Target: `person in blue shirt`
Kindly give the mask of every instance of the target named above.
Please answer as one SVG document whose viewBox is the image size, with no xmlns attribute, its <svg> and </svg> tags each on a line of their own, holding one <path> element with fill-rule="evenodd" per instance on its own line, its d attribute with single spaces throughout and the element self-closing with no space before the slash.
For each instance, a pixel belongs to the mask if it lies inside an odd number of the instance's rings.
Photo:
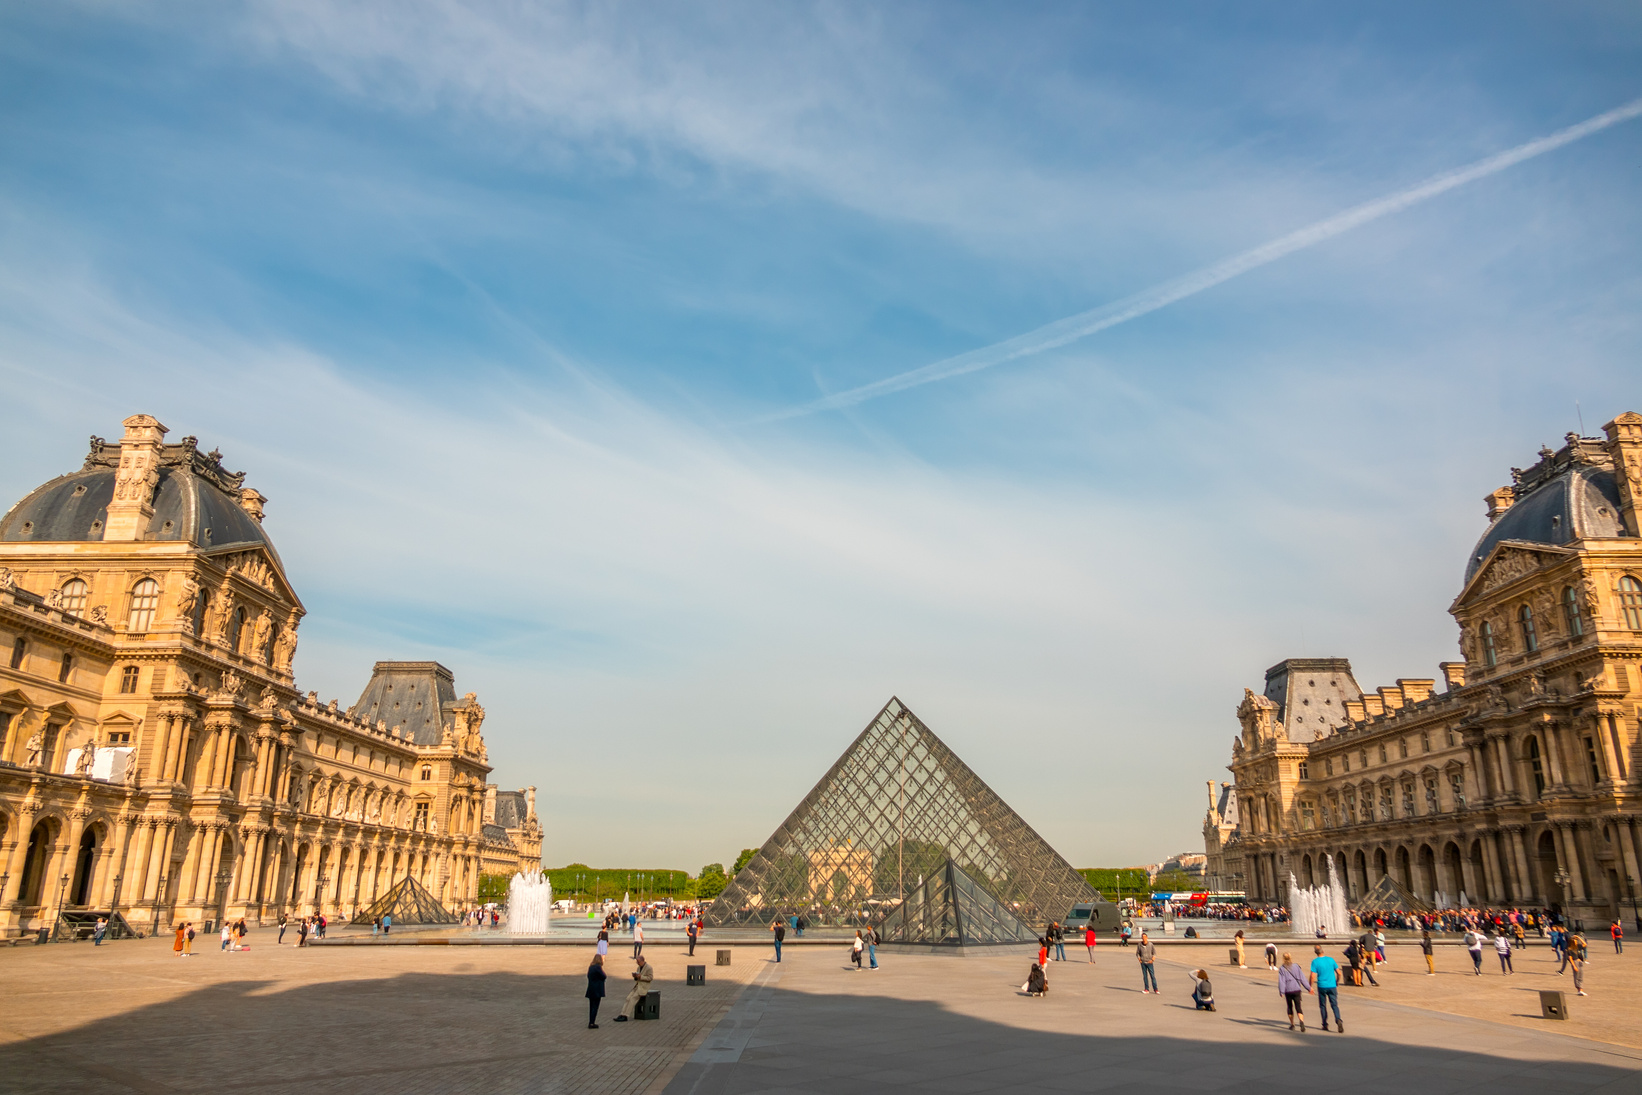
<svg viewBox="0 0 1642 1095">
<path fill-rule="evenodd" d="M 1316 956 L 1310 964 L 1309 980 L 1317 991 L 1323 1031 L 1329 1031 L 1328 1014 L 1330 1005 L 1332 1005 L 1337 1032 L 1344 1033 L 1338 1005 L 1338 980 L 1339 966 L 1335 959 L 1324 954 L 1322 945 L 1316 945 L 1314 949 Z"/>
</svg>

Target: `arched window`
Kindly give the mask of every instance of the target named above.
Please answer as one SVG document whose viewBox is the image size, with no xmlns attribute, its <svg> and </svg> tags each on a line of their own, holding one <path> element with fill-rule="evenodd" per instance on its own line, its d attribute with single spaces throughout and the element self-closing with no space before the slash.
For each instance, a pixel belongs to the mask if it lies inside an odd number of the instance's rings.
<svg viewBox="0 0 1642 1095">
<path fill-rule="evenodd" d="M 158 584 L 153 580 L 145 578 L 133 587 L 127 625 L 127 633 L 138 634 L 145 633 L 152 627 L 159 598 Z"/>
<path fill-rule="evenodd" d="M 246 609 L 242 607 L 237 609 L 231 619 L 229 631 L 227 637 L 229 647 L 236 653 L 240 651 L 241 639 L 247 619 Z"/>
<path fill-rule="evenodd" d="M 1527 758 L 1530 764 L 1537 797 L 1543 794 L 1546 785 L 1539 743 L 1537 737 L 1529 736 L 1527 740 Z"/>
<path fill-rule="evenodd" d="M 1484 621 L 1480 626 L 1480 636 L 1483 649 L 1483 658 L 1486 666 L 1493 667 L 1497 665 L 1497 651 L 1492 627 L 1490 622 Z"/>
<path fill-rule="evenodd" d="M 1571 638 L 1580 638 L 1583 634 L 1583 622 L 1581 608 L 1577 594 L 1572 587 L 1566 587 L 1563 592 L 1562 599 L 1563 610 L 1567 629 Z"/>
<path fill-rule="evenodd" d="M 1618 587 L 1625 626 L 1629 629 L 1642 631 L 1642 583 L 1630 575 L 1625 575 L 1619 580 Z"/>
<path fill-rule="evenodd" d="M 76 578 L 65 583 L 61 590 L 61 606 L 63 611 L 78 616 L 84 609 L 86 604 L 88 589 L 86 582 L 82 579 Z"/>
<path fill-rule="evenodd" d="M 195 636 L 199 637 L 203 632 L 205 622 L 208 617 L 209 604 L 211 599 L 208 591 L 202 588 L 199 592 L 195 605 L 192 618 L 192 629 Z"/>
<path fill-rule="evenodd" d="M 1538 646 L 1537 635 L 1531 607 L 1524 605 L 1519 608 L 1518 616 L 1520 629 L 1525 650 L 1529 653 L 1537 652 Z"/>
<path fill-rule="evenodd" d="M 421 770 L 421 779 L 424 781 L 430 781 L 432 778 L 432 767 L 429 765 L 424 765 Z"/>
</svg>

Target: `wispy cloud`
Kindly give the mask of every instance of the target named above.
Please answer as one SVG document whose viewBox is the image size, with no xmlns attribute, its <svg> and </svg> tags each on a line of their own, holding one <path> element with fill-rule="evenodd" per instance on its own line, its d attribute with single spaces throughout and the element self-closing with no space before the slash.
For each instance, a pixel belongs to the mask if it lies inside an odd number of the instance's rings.
<svg viewBox="0 0 1642 1095">
<path fill-rule="evenodd" d="M 841 408 L 1043 353 L 1159 310 L 1256 269 L 1370 223 L 1642 115 L 1641 98 L 1587 120 L 1357 206 L 1229 258 L 1108 304 L 1046 325 L 1010 339 L 764 416 L 762 421 L 776 421 Z"/>
</svg>

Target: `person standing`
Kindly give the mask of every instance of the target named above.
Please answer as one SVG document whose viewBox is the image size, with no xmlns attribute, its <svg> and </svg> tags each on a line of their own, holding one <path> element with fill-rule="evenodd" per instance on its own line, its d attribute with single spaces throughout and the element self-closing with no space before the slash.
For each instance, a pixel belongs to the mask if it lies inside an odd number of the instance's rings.
<svg viewBox="0 0 1642 1095">
<path fill-rule="evenodd" d="M 221 951 L 230 951 L 232 944 L 232 929 L 229 923 L 224 921 L 219 933 Z"/>
<path fill-rule="evenodd" d="M 392 917 L 391 913 L 385 913 L 382 917 L 382 929 L 384 937 L 391 932 L 392 921 Z"/>
<path fill-rule="evenodd" d="M 862 957 L 865 946 L 861 931 L 857 930 L 851 945 L 851 959 L 857 972 L 862 969 Z"/>
<path fill-rule="evenodd" d="M 598 935 L 596 943 L 596 952 L 601 958 L 608 955 L 609 949 L 609 945 L 608 930 L 601 929 Z"/>
<path fill-rule="evenodd" d="M 688 956 L 693 956 L 698 936 L 697 922 L 693 919 L 688 923 L 686 931 L 688 944 Z"/>
<path fill-rule="evenodd" d="M 1624 933 L 1621 921 L 1615 918 L 1610 929 L 1610 933 L 1614 946 L 1616 954 L 1623 954 L 1623 941 Z"/>
<path fill-rule="evenodd" d="M 1050 938 L 1055 950 L 1055 960 L 1065 962 L 1066 958 L 1064 943 L 1064 930 L 1058 922 L 1052 922 L 1050 928 Z"/>
<path fill-rule="evenodd" d="M 598 1029 L 597 1015 L 605 993 L 606 974 L 603 967 L 603 956 L 595 953 L 587 972 L 587 986 L 585 994 L 589 1004 L 588 1029 Z"/>
<path fill-rule="evenodd" d="M 288 922 L 288 917 L 286 913 L 281 912 L 278 919 L 278 933 L 276 945 L 283 945 L 283 937 L 286 931 Z"/>
<path fill-rule="evenodd" d="M 1496 933 L 1494 940 L 1495 949 L 1498 955 L 1502 970 L 1502 974 L 1509 974 L 1513 973 L 1511 958 L 1511 943 L 1508 934 L 1502 929 Z"/>
<path fill-rule="evenodd" d="M 1583 996 L 1587 995 L 1583 989 L 1583 981 L 1585 958 L 1581 955 L 1572 959 L 1570 963 L 1573 969 L 1573 981 L 1577 996 Z"/>
<path fill-rule="evenodd" d="M 1237 955 L 1238 968 L 1242 969 L 1246 969 L 1245 954 L 1245 938 L 1243 930 L 1239 929 L 1234 936 L 1234 942 Z"/>
<path fill-rule="evenodd" d="M 1095 927 L 1092 923 L 1086 927 L 1084 941 L 1086 946 L 1087 958 L 1089 964 L 1094 964 L 1094 959 L 1095 949 L 1098 944 L 1098 935 Z"/>
<path fill-rule="evenodd" d="M 1343 1025 L 1338 1006 L 1338 981 L 1339 967 L 1335 959 L 1324 954 L 1323 947 L 1319 944 L 1314 946 L 1315 957 L 1310 964 L 1309 980 L 1318 995 L 1322 1029 L 1328 1031 L 1328 1012 L 1332 1005 L 1337 1032 L 1343 1033 Z"/>
<path fill-rule="evenodd" d="M 95 926 L 93 936 L 94 946 L 100 946 L 107 930 L 107 918 L 99 916 Z"/>
<path fill-rule="evenodd" d="M 874 927 L 868 927 L 866 937 L 869 959 L 869 969 L 874 970 L 879 969 L 876 959 L 876 946 L 882 941 Z"/>
<path fill-rule="evenodd" d="M 1432 938 L 1429 929 L 1422 930 L 1421 945 L 1422 953 L 1428 968 L 1428 975 L 1434 976 L 1435 972 L 1434 961 L 1434 948 Z"/>
<path fill-rule="evenodd" d="M 1286 1004 L 1290 1030 L 1294 1030 L 1297 1019 L 1300 1032 L 1305 1032 L 1302 993 L 1308 994 L 1312 991 L 1302 970 L 1292 959 L 1291 953 L 1284 951 L 1282 964 L 1278 969 L 1278 989 Z"/>
<path fill-rule="evenodd" d="M 779 918 L 770 925 L 772 930 L 776 963 L 781 963 L 782 946 L 786 931 L 786 925 Z"/>
<path fill-rule="evenodd" d="M 1159 990 L 1154 965 L 1156 954 L 1156 946 L 1150 941 L 1146 932 L 1142 931 L 1136 952 L 1143 979 L 1143 994 L 1150 992 L 1156 994 Z"/>
<path fill-rule="evenodd" d="M 1464 939 L 1473 961 L 1475 975 L 1480 976 L 1481 970 L 1483 939 L 1481 932 L 1474 927 L 1466 933 Z"/>
<path fill-rule="evenodd" d="M 196 935 L 195 930 L 191 922 L 185 923 L 183 956 L 193 956 L 192 945 Z"/>
<path fill-rule="evenodd" d="M 636 959 L 640 957 L 642 953 L 644 938 L 642 925 L 635 920 L 633 927 L 633 952 L 632 957 Z"/>
<path fill-rule="evenodd" d="M 634 982 L 616 1019 L 617 1022 L 624 1022 L 633 1017 L 640 1003 L 646 996 L 653 979 L 653 969 L 641 955 L 637 959 L 637 968 L 632 974 Z"/>
<path fill-rule="evenodd" d="M 175 932 L 173 950 L 176 955 L 182 956 L 184 952 L 185 940 L 187 926 L 186 922 L 176 927 Z"/>
</svg>

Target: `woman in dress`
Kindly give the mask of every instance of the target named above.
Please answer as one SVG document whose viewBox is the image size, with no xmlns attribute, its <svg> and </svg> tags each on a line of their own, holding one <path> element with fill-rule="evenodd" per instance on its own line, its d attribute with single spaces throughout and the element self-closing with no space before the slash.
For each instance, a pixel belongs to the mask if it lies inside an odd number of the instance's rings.
<svg viewBox="0 0 1642 1095">
<path fill-rule="evenodd" d="M 1234 940 L 1239 968 L 1246 968 L 1245 957 L 1245 939 L 1243 930 L 1239 929 L 1234 936 Z"/>
<path fill-rule="evenodd" d="M 180 956 L 184 953 L 186 929 L 187 925 L 184 923 L 178 925 L 175 931 L 175 936 L 173 948 L 174 953 Z"/>
</svg>

